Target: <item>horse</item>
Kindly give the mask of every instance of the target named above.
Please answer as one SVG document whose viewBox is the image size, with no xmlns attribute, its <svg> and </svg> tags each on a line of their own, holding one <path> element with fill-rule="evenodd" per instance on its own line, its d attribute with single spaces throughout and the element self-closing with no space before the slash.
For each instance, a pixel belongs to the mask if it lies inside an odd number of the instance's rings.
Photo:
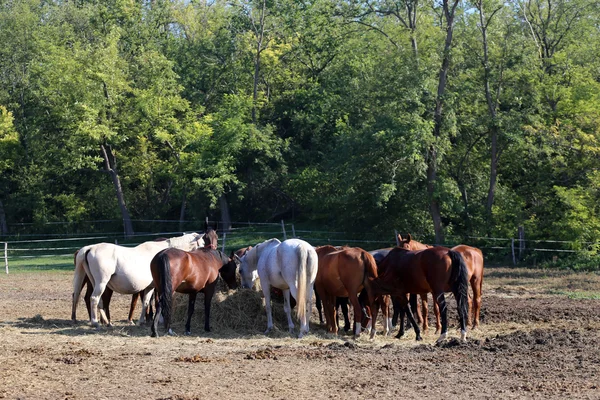
<svg viewBox="0 0 600 400">
<path fill-rule="evenodd" d="M 416 339 L 420 340 L 420 330 L 407 306 L 408 302 L 407 294 L 419 294 L 432 292 L 435 300 L 441 311 L 441 334 L 437 342 L 444 340 L 447 336 L 448 329 L 445 297 L 444 292 L 452 291 L 456 299 L 461 328 L 461 339 L 466 341 L 468 310 L 468 271 L 464 259 L 460 253 L 446 248 L 436 247 L 414 252 L 397 247 L 390 251 L 380 264 L 379 276 L 373 280 L 372 285 L 374 295 L 390 294 L 399 297 L 402 309 L 406 311 L 416 334 Z M 404 327 L 402 323 L 400 328 L 403 335 Z"/>
<path fill-rule="evenodd" d="M 468 277 L 473 294 L 473 298 L 469 298 L 469 320 L 473 329 L 477 329 L 479 325 L 480 319 L 481 302 L 484 264 L 482 251 L 480 249 L 466 245 L 457 245 L 451 249 L 461 253 L 467 266 L 468 272 Z M 409 233 L 406 239 L 402 239 L 400 235 L 398 235 L 400 246 L 408 250 L 420 250 L 433 247 L 413 240 Z M 428 311 L 426 294 L 421 294 L 422 303 L 423 325 L 423 329 L 427 330 L 428 323 L 427 318 Z M 441 329 L 440 318 L 440 313 L 436 303 L 434 303 L 434 313 L 436 317 L 436 334 Z"/>
<path fill-rule="evenodd" d="M 335 297 L 348 297 L 354 309 L 355 330 L 354 334 L 355 338 L 360 336 L 363 311 L 358 299 L 358 293 L 365 287 L 368 298 L 368 304 L 373 313 L 372 317 L 374 321 L 377 316 L 377 309 L 373 307 L 374 299 L 371 290 L 371 281 L 377 277 L 377 268 L 374 258 L 365 250 L 358 248 L 345 248 L 338 250 L 331 246 L 324 246 L 316 249 L 319 259 L 319 267 L 315 283 L 317 292 L 323 301 L 323 304 L 328 332 L 337 334 L 338 330 L 335 314 Z M 371 330 L 371 337 L 375 335 L 375 330 Z"/>
<path fill-rule="evenodd" d="M 204 234 L 192 233 L 162 241 L 151 241 L 145 242 L 133 248 L 124 247 L 109 243 L 103 243 L 86 246 L 80 249 L 76 257 L 75 274 L 73 284 L 73 292 L 72 318 L 75 322 L 76 309 L 83 282 L 86 274 L 94 288 L 90 300 L 90 317 L 92 326 L 98 327 L 98 308 L 101 297 L 107 287 L 114 291 L 124 294 L 133 294 L 144 290 L 144 299 L 139 324 L 143 324 L 145 320 L 146 309 L 153 291 L 152 278 L 149 267 L 151 259 L 158 251 L 170 247 L 192 250 L 208 243 L 216 246 L 217 236 L 214 230 L 210 229 Z M 102 321 L 111 324 L 102 308 L 100 314 Z"/>
<path fill-rule="evenodd" d="M 293 334 L 294 326 L 291 316 L 290 293 L 297 301 L 296 314 L 300 324 L 299 338 L 309 332 L 309 320 L 312 307 L 312 299 L 313 287 L 317 272 L 318 264 L 317 255 L 313 247 L 308 243 L 299 239 L 289 239 L 282 242 L 277 239 L 269 239 L 248 250 L 241 260 L 240 274 L 242 279 L 242 287 L 247 288 L 252 287 L 253 279 L 253 273 L 257 271 L 265 301 L 265 305 L 267 317 L 267 327 L 265 334 L 269 333 L 273 327 L 270 290 L 271 286 L 284 290 L 284 309 L 287 315 L 289 332 Z"/>
<path fill-rule="evenodd" d="M 351 329 L 348 313 L 348 297 L 336 297 L 336 302 L 335 306 L 336 312 L 336 322 L 339 327 L 339 316 L 336 310 L 341 309 L 344 320 L 344 331 L 347 332 Z M 323 317 L 322 302 L 320 297 L 315 286 L 314 290 L 315 296 L 315 303 L 319 316 L 320 325 L 325 323 Z M 327 248 L 333 252 L 344 248 L 344 246 L 336 246 L 326 245 L 324 246 L 320 246 L 320 248 L 325 249 Z"/>
<path fill-rule="evenodd" d="M 232 252 L 229 257 L 224 253 L 218 250 L 208 249 L 199 249 L 189 252 L 173 248 L 168 248 L 161 251 L 154 256 L 150 263 L 150 269 L 156 292 L 156 311 L 151 330 L 151 337 L 158 337 L 157 329 L 161 312 L 163 317 L 165 328 L 169 335 L 174 335 L 170 327 L 171 322 L 172 300 L 174 292 L 188 293 L 188 307 L 185 335 L 191 335 L 191 320 L 194 310 L 196 297 L 198 292 L 203 292 L 205 309 L 204 328 L 206 332 L 210 332 L 210 311 L 211 301 L 216 289 L 217 279 L 220 274 L 230 289 L 237 289 L 236 271 L 240 263 L 239 257 Z"/>
</svg>

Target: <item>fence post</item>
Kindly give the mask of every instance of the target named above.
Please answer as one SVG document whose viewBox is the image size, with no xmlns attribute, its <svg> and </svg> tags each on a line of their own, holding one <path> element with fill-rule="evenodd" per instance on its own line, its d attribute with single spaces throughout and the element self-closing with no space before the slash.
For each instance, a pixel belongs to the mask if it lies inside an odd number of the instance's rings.
<svg viewBox="0 0 600 400">
<path fill-rule="evenodd" d="M 399 240 L 398 237 L 398 231 L 396 230 L 394 230 L 396 243 L 396 246 L 400 246 Z"/>
<path fill-rule="evenodd" d="M 296 236 L 295 227 L 293 223 L 292 226 L 292 237 L 295 238 L 296 238 Z"/>
<path fill-rule="evenodd" d="M 282 218 L 281 223 L 282 229 L 284 241 L 287 240 L 287 236 L 285 228 L 284 220 Z"/>
<path fill-rule="evenodd" d="M 513 265 L 516 265 L 515 252 L 514 242 L 514 238 L 511 238 L 511 249 L 512 253 Z"/>
<path fill-rule="evenodd" d="M 7 257 L 8 251 L 8 243 L 6 242 L 4 242 L 4 256 L 5 266 L 6 274 L 9 274 L 8 263 L 8 255 Z"/>
<path fill-rule="evenodd" d="M 519 225 L 518 229 L 519 241 L 519 251 L 518 256 L 519 260 L 522 260 L 523 258 L 525 247 L 525 238 L 524 227 Z"/>
<path fill-rule="evenodd" d="M 226 242 L 226 238 L 227 232 L 224 232 L 223 234 L 222 249 L 223 254 L 225 251 Z"/>
</svg>

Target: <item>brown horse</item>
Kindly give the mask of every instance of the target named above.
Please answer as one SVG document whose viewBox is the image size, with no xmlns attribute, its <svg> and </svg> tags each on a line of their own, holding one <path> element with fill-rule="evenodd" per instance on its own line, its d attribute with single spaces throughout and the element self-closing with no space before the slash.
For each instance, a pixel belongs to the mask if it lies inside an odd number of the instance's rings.
<svg viewBox="0 0 600 400">
<path fill-rule="evenodd" d="M 189 297 L 187 319 L 185 330 L 186 335 L 191 334 L 191 318 L 193 314 L 197 293 L 201 291 L 204 293 L 205 317 L 204 325 L 205 331 L 210 332 L 210 309 L 211 301 L 215 291 L 219 273 L 229 287 L 233 289 L 237 287 L 236 270 L 240 263 L 239 258 L 232 252 L 230 257 L 218 250 L 200 249 L 189 252 L 173 248 L 160 251 L 152 260 L 150 266 L 156 293 L 156 312 L 152 326 L 152 337 L 158 337 L 157 328 L 161 311 L 164 319 L 165 328 L 169 334 L 173 334 L 170 328 L 171 320 L 172 299 L 174 292 L 187 293 Z"/>
<path fill-rule="evenodd" d="M 480 249 L 465 245 L 459 245 L 452 248 L 463 256 L 468 270 L 468 277 L 473 294 L 469 299 L 469 321 L 472 325 L 472 329 L 476 329 L 479 325 L 483 278 L 483 272 L 484 266 L 483 255 Z M 398 236 L 400 247 L 414 251 L 433 247 L 413 240 L 409 234 L 407 238 L 403 240 L 399 234 Z M 427 295 L 422 293 L 421 298 L 422 302 L 423 330 L 427 330 L 428 326 L 427 316 L 428 314 Z M 434 313 L 436 317 L 436 334 L 441 329 L 440 318 L 440 312 L 434 302 Z"/>
<path fill-rule="evenodd" d="M 316 249 L 318 257 L 319 266 L 315 283 L 315 287 L 323 303 L 323 307 L 328 332 L 337 334 L 338 330 L 337 321 L 335 317 L 336 305 L 336 297 L 348 297 L 354 309 L 355 337 L 361 334 L 362 308 L 358 300 L 358 295 L 363 288 L 367 290 L 368 304 L 373 313 L 372 318 L 377 319 L 377 309 L 373 306 L 374 302 L 371 286 L 371 281 L 377 277 L 377 267 L 374 259 L 369 253 L 359 248 L 344 248 L 340 250 L 332 246 L 323 246 Z M 371 336 L 375 333 L 373 329 Z"/>
<path fill-rule="evenodd" d="M 447 320 L 445 296 L 445 292 L 453 292 L 457 302 L 460 322 L 462 339 L 466 340 L 468 309 L 468 271 L 463 258 L 458 252 L 439 247 L 435 247 L 415 252 L 399 248 L 393 248 L 380 264 L 378 278 L 372 281 L 373 295 L 389 294 L 399 297 L 402 309 L 406 311 L 415 331 L 417 340 L 420 340 L 420 331 L 408 307 L 408 301 L 407 294 L 419 294 L 432 292 L 435 300 L 441 310 L 442 332 L 437 341 L 444 340 L 447 335 Z M 404 326 L 400 324 L 401 334 Z"/>
</svg>

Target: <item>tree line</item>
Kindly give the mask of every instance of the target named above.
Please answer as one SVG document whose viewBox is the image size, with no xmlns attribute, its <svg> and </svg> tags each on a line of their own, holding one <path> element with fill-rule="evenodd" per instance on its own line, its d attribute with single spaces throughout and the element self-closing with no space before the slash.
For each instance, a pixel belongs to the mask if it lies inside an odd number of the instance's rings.
<svg viewBox="0 0 600 400">
<path fill-rule="evenodd" d="M 0 1 L 0 234 L 9 234 L 11 224 L 120 218 L 127 234 L 133 233 L 132 218 L 163 219 L 294 220 L 347 229 L 387 230 L 399 227 L 429 235 L 437 243 L 444 243 L 444 234 L 514 236 L 517 226 L 524 226 L 530 237 L 573 240 L 585 243 L 599 239 L 600 149 L 600 3 L 596 0 L 173 0 L 45 1 L 45 0 Z"/>
</svg>

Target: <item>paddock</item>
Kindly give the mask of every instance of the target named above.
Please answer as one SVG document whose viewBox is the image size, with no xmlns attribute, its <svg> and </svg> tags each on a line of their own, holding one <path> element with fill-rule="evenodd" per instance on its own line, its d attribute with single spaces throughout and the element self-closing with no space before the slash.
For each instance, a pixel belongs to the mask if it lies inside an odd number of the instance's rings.
<svg viewBox="0 0 600 400">
<path fill-rule="evenodd" d="M 457 398 L 598 398 L 600 369 L 600 275 L 596 273 L 576 273 L 567 271 L 486 267 L 480 329 L 469 332 L 467 344 L 459 343 L 453 296 L 447 295 L 449 302 L 450 339 L 436 347 L 437 335 L 431 330 L 423 335 L 423 342 L 415 342 L 412 330 L 402 339 L 378 335 L 371 341 L 364 333 L 356 342 L 350 335 L 329 336 L 320 325 L 314 307 L 309 334 L 300 340 L 288 334 L 281 303 L 273 306 L 276 331 L 264 337 L 265 318 L 259 293 L 233 291 L 216 295 L 213 304 L 212 333 L 203 332 L 203 312 L 194 314 L 192 336 L 183 336 L 186 304 L 184 296 L 177 303 L 172 328 L 181 336 L 150 338 L 150 327 L 126 325 L 130 296 L 114 294 L 111 306 L 114 327 L 95 329 L 90 326 L 84 307 L 80 303 L 77 325 L 70 321 L 73 271 L 20 271 L 0 276 L 0 398 L 43 399 L 92 399 L 109 398 L 132 399 L 188 399 L 205 398 L 258 399 L 318 398 L 397 398 L 412 399 L 452 397 Z"/>
</svg>

